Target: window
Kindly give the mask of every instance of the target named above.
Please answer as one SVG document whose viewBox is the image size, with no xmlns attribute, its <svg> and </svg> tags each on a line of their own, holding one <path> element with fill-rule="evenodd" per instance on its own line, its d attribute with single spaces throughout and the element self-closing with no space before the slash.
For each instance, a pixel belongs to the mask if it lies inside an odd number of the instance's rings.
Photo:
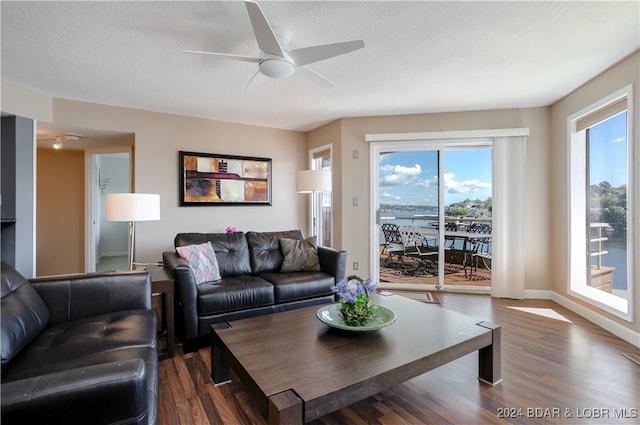
<svg viewBox="0 0 640 425">
<path fill-rule="evenodd" d="M 570 268 L 569 293 L 582 299 L 595 306 L 625 319 L 631 322 L 634 289 L 632 283 L 634 274 L 632 256 L 633 238 L 631 228 L 633 213 L 631 200 L 635 189 L 632 176 L 632 120 L 631 101 L 632 87 L 628 86 L 584 110 L 569 117 L 569 183 L 570 203 L 569 230 Z"/>
</svg>

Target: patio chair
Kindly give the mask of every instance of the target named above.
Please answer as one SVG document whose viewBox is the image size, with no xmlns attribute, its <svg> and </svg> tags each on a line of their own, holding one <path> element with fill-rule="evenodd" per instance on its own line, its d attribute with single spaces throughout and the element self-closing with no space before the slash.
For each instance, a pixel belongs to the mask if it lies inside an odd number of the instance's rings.
<svg viewBox="0 0 640 425">
<path fill-rule="evenodd" d="M 417 260 L 415 267 L 405 270 L 405 273 L 415 275 L 419 274 L 428 275 L 432 275 L 437 273 L 437 267 L 436 260 L 439 252 L 425 244 L 425 239 L 422 230 L 417 226 L 411 225 L 399 226 L 399 231 L 402 236 L 405 255 Z"/>
<path fill-rule="evenodd" d="M 445 233 L 445 247 L 444 245 L 445 250 L 454 250 L 455 238 L 451 237 L 447 237 Z M 455 232 L 459 230 L 457 224 L 453 222 L 445 222 L 445 232 Z"/>
<path fill-rule="evenodd" d="M 471 255 L 470 262 L 470 274 L 477 270 L 479 262 L 482 262 L 483 267 L 488 270 L 491 270 L 491 249 L 492 237 L 478 237 L 470 240 L 471 247 L 470 254 Z M 487 223 L 474 223 L 468 227 L 468 232 L 473 233 L 477 233 L 480 235 L 491 235 L 492 231 L 492 226 Z M 466 268 L 466 263 L 465 266 L 465 276 L 467 275 Z"/>
<path fill-rule="evenodd" d="M 381 223 L 381 228 L 384 238 L 384 246 L 382 252 L 388 254 L 383 264 L 387 266 L 397 264 L 392 261 L 392 258 L 395 254 L 397 262 L 402 263 L 402 257 L 405 251 L 402 236 L 399 231 L 399 226 L 392 223 Z"/>
</svg>

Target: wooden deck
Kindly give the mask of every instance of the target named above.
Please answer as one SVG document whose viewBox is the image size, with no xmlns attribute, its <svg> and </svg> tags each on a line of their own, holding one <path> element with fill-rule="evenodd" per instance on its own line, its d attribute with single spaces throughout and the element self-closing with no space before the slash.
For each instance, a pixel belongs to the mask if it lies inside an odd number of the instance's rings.
<svg viewBox="0 0 640 425">
<path fill-rule="evenodd" d="M 384 266 L 387 259 L 385 255 L 380 258 L 380 281 L 394 283 L 407 283 L 438 285 L 438 276 L 434 275 L 422 274 L 413 272 L 416 265 L 416 259 L 404 257 L 402 265 L 396 263 L 388 267 Z M 466 277 L 462 264 L 450 263 L 445 263 L 445 285 L 457 285 L 472 286 L 491 287 L 491 271 L 483 268 L 474 269 L 472 274 L 467 266 L 467 273 Z"/>
</svg>

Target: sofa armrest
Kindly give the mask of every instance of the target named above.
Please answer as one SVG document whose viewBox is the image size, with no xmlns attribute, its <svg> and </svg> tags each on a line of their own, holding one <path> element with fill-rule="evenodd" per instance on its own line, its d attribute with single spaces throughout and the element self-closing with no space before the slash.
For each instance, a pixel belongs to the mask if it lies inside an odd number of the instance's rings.
<svg viewBox="0 0 640 425">
<path fill-rule="evenodd" d="M 141 309 L 151 310 L 151 281 L 149 273 L 145 271 L 81 274 L 45 277 L 29 280 L 47 306 L 52 324 L 75 320 L 96 315 L 128 310 Z"/>
<path fill-rule="evenodd" d="M 86 424 L 95 423 L 146 424 L 148 420 L 149 410 L 145 363 L 141 358 L 102 364 L 57 372 L 41 376 L 1 383 L 1 412 L 3 424 Z"/>
<path fill-rule="evenodd" d="M 318 254 L 321 270 L 333 276 L 337 282 L 341 280 L 345 277 L 346 273 L 347 252 L 343 250 L 338 250 L 334 248 L 323 246 L 318 246 Z"/>
<path fill-rule="evenodd" d="M 184 339 L 189 340 L 198 337 L 198 322 L 197 299 L 197 287 L 194 274 L 187 262 L 174 251 L 163 252 L 163 263 L 170 276 L 173 275 L 177 294 L 177 302 L 179 306 L 180 313 L 184 322 Z"/>
</svg>

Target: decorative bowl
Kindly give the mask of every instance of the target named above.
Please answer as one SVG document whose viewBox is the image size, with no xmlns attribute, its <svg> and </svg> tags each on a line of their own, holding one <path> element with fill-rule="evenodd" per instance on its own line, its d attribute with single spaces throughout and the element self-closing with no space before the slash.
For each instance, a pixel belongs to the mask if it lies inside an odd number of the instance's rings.
<svg viewBox="0 0 640 425">
<path fill-rule="evenodd" d="M 385 307 L 378 305 L 376 307 L 373 318 L 365 325 L 361 326 L 353 326 L 347 325 L 340 312 L 341 303 L 336 303 L 321 307 L 317 312 L 318 319 L 331 327 L 342 330 L 357 332 L 368 332 L 378 330 L 395 322 L 396 318 L 396 314 L 391 310 Z"/>
</svg>

